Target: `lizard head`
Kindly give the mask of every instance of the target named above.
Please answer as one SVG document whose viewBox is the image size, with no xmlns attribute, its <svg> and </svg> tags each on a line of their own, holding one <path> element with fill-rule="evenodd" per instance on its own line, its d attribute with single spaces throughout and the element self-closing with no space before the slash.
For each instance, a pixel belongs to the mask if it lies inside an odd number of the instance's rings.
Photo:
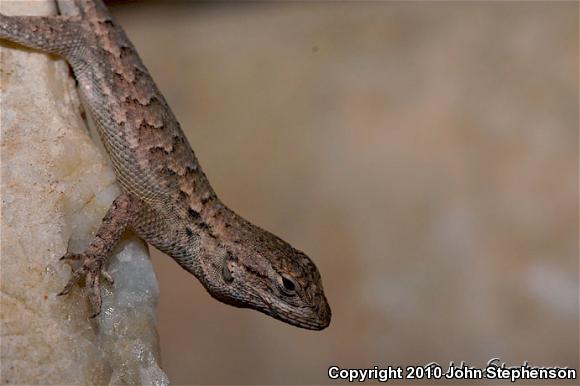
<svg viewBox="0 0 580 386">
<path fill-rule="evenodd" d="M 202 252 L 200 257 L 204 261 L 204 285 L 211 295 L 222 302 L 238 307 L 254 309 L 287 323 L 306 329 L 319 330 L 326 328 L 330 323 L 331 311 L 323 291 L 321 277 L 317 268 L 308 256 L 274 235 L 248 222 L 225 207 L 220 216 L 214 219 L 213 231 L 219 233 L 218 237 L 210 237 L 209 241 L 213 240 L 211 251 Z"/>
</svg>

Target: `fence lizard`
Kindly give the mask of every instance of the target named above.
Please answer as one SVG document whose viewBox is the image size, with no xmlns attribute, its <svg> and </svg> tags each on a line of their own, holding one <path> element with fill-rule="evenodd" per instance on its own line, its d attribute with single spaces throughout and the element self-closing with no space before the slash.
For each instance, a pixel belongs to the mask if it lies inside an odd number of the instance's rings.
<svg viewBox="0 0 580 386">
<path fill-rule="evenodd" d="M 276 236 L 248 222 L 223 204 L 210 185 L 175 117 L 122 28 L 110 14 L 101 0 L 72 0 L 76 14 L 48 17 L 0 16 L 0 38 L 31 48 L 63 56 L 72 68 L 84 105 L 96 124 L 97 130 L 112 163 L 123 193 L 115 199 L 90 245 L 82 254 L 68 253 L 62 258 L 81 262 L 60 294 L 66 294 L 84 276 L 95 317 L 101 310 L 100 280 L 114 281 L 104 268 L 108 255 L 125 230 L 129 228 L 146 241 L 170 256 L 182 267 L 197 277 L 211 295 L 222 302 L 238 307 L 251 308 L 298 327 L 319 330 L 329 326 L 331 311 L 324 294 L 319 271 L 309 257 Z"/>
</svg>

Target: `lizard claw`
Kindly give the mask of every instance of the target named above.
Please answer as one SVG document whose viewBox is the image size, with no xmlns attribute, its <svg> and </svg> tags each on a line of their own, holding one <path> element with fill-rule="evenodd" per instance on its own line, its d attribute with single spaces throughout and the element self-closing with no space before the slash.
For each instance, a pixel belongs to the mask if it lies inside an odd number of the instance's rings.
<svg viewBox="0 0 580 386">
<path fill-rule="evenodd" d="M 59 259 L 60 261 L 67 260 L 79 260 L 82 256 L 82 255 L 69 252 L 71 240 L 70 237 L 67 244 L 67 249 L 65 255 L 64 255 Z"/>
<path fill-rule="evenodd" d="M 62 256 L 59 260 L 61 261 L 66 260 L 77 260 L 81 259 L 82 255 L 72 253 L 68 253 L 68 251 L 66 254 Z"/>
<path fill-rule="evenodd" d="M 101 274 L 110 285 L 112 285 L 114 284 L 114 280 L 108 271 L 107 272 L 104 268 L 101 270 Z"/>
</svg>

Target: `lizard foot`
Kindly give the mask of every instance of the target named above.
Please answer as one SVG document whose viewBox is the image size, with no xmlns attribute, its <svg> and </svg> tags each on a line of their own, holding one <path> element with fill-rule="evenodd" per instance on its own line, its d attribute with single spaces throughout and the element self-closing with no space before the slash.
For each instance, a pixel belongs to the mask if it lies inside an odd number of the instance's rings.
<svg viewBox="0 0 580 386">
<path fill-rule="evenodd" d="M 81 260 L 81 265 L 77 268 L 73 270 L 72 276 L 62 291 L 57 296 L 67 295 L 75 284 L 84 277 L 88 291 L 88 296 L 95 312 L 89 318 L 94 318 L 100 314 L 101 310 L 102 301 L 100 289 L 100 276 L 113 285 L 114 281 L 110 274 L 105 269 L 104 264 L 106 260 L 107 256 L 86 253 L 82 254 L 67 253 L 60 260 Z"/>
<path fill-rule="evenodd" d="M 125 192 L 115 199 L 104 218 L 102 223 L 98 231 L 90 245 L 83 253 L 79 254 L 67 252 L 60 260 L 76 260 L 80 262 L 79 266 L 73 270 L 72 276 L 64 288 L 58 295 L 64 295 L 68 293 L 77 282 L 84 278 L 89 299 L 93 307 L 94 312 L 91 318 L 93 318 L 100 314 L 102 302 L 100 287 L 101 276 L 113 285 L 113 280 L 111 276 L 105 269 L 105 263 L 114 246 L 131 221 L 136 211 L 136 203 Z"/>
</svg>

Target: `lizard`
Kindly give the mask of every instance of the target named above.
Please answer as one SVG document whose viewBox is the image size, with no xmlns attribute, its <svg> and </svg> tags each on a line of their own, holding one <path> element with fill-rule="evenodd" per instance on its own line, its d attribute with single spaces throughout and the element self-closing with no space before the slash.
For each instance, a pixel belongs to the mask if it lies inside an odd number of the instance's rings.
<svg viewBox="0 0 580 386">
<path fill-rule="evenodd" d="M 331 310 L 324 292 L 320 273 L 312 260 L 305 254 L 280 238 L 242 218 L 221 201 L 211 186 L 177 120 L 123 29 L 110 13 L 102 0 L 66 0 L 73 2 L 73 14 L 46 16 L 8 16 L 0 13 L 0 38 L 33 49 L 63 57 L 72 69 L 84 108 L 95 123 L 98 135 L 111 162 L 122 192 L 112 203 L 89 246 L 81 253 L 68 252 L 60 259 L 78 262 L 60 295 L 67 295 L 80 280 L 85 279 L 86 293 L 95 318 L 102 311 L 101 279 L 113 284 L 113 279 L 106 269 L 107 258 L 124 232 L 128 230 L 171 257 L 183 268 L 198 279 L 211 296 L 231 306 L 253 309 L 294 326 L 312 330 L 322 330 L 330 324 Z"/>
</svg>

